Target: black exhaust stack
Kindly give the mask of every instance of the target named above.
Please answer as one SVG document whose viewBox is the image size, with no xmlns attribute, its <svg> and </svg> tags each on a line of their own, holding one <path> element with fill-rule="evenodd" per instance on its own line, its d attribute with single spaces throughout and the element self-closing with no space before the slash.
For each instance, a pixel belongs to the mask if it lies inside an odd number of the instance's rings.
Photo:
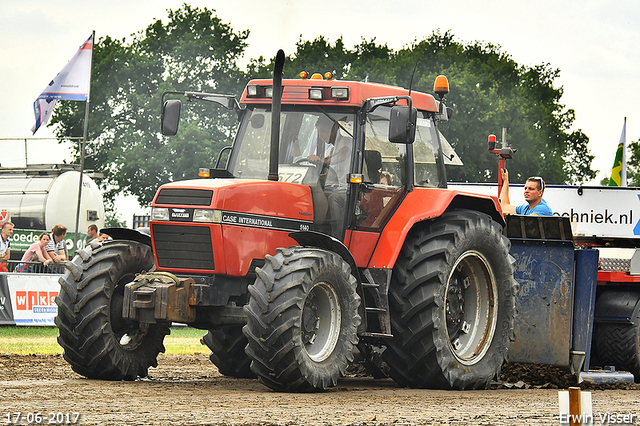
<svg viewBox="0 0 640 426">
<path fill-rule="evenodd" d="M 275 63 L 273 77 L 272 112 L 271 144 L 270 149 L 270 156 L 268 180 L 275 181 L 279 180 L 278 169 L 280 136 L 279 132 L 280 124 L 282 86 L 282 75 L 285 56 L 283 51 L 281 48 L 277 53 Z"/>
</svg>

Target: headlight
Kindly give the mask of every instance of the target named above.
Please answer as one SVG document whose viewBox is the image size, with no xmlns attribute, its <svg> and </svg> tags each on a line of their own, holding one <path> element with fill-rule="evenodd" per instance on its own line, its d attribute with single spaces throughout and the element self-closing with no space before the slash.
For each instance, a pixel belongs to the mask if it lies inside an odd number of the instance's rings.
<svg viewBox="0 0 640 426">
<path fill-rule="evenodd" d="M 168 221 L 169 219 L 169 209 L 165 208 L 153 207 L 151 210 L 151 215 L 150 220 L 153 221 Z"/>
<path fill-rule="evenodd" d="M 194 209 L 193 222 L 197 222 L 221 223 L 222 219 L 222 213 L 220 210 L 200 209 Z"/>
</svg>

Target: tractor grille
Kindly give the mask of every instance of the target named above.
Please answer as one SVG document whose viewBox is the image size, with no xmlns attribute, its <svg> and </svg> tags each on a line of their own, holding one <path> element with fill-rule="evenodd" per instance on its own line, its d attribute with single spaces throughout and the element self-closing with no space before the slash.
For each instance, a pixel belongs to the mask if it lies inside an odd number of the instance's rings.
<svg viewBox="0 0 640 426">
<path fill-rule="evenodd" d="M 175 205 L 211 206 L 213 194 L 213 190 L 184 189 L 178 188 L 165 188 L 160 190 L 155 202 L 156 204 Z"/>
<path fill-rule="evenodd" d="M 210 228 L 206 226 L 195 226 L 152 224 L 152 233 L 158 262 L 158 266 L 165 268 L 215 270 L 214 263 Z"/>
</svg>

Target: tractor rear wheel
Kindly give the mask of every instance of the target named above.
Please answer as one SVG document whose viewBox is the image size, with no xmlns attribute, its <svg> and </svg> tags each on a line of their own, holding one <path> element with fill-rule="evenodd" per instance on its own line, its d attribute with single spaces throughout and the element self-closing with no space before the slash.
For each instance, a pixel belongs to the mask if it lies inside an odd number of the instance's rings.
<svg viewBox="0 0 640 426">
<path fill-rule="evenodd" d="M 640 383 L 640 327 L 637 322 L 633 324 L 598 324 L 596 331 L 596 339 L 598 359 L 596 360 L 603 366 L 615 366 L 617 370 L 631 372 L 634 376 L 635 382 Z"/>
<path fill-rule="evenodd" d="M 245 347 L 247 344 L 247 339 L 242 332 L 242 326 L 225 326 L 219 329 L 209 330 L 203 338 L 204 342 L 212 352 L 209 357 L 212 363 L 215 364 L 221 374 L 226 376 L 238 378 L 256 378 L 256 374 L 251 371 L 250 367 L 251 359 L 245 354 Z"/>
<path fill-rule="evenodd" d="M 349 265 L 337 254 L 320 249 L 300 247 L 294 247 L 287 249 L 277 249 L 275 256 L 267 256 L 265 266 L 256 270 L 257 278 L 254 284 L 249 286 L 250 300 L 244 309 L 247 314 L 247 323 L 242 330 L 248 339 L 246 352 L 252 359 L 251 368 L 264 384 L 277 391 L 300 392 L 321 391 L 336 385 L 339 377 L 345 375 L 348 363 L 353 360 L 353 348 L 358 344 L 357 328 L 361 320 L 358 311 L 360 299 L 356 292 L 356 279 L 351 273 Z"/>
<path fill-rule="evenodd" d="M 60 278 L 61 290 L 55 300 L 58 306 L 58 314 L 54 321 L 59 330 L 58 342 L 64 350 L 63 356 L 75 372 L 92 379 L 116 380 L 134 380 L 138 377 L 146 377 L 150 366 L 157 366 L 157 354 L 164 351 L 163 338 L 171 332 L 167 324 L 145 324 L 123 318 L 122 313 L 124 286 L 133 281 L 136 274 L 149 270 L 155 265 L 151 247 L 132 241 L 113 241 L 89 246 L 79 251 L 67 267 L 66 273 Z"/>
<path fill-rule="evenodd" d="M 597 364 L 603 366 L 615 366 L 617 370 L 628 371 L 634 375 L 635 381 L 640 383 L 640 296 L 637 292 L 623 291 L 609 291 L 602 294 L 596 304 L 596 316 L 611 313 L 611 316 L 629 316 L 631 321 L 626 323 L 616 322 L 596 322 L 594 334 L 595 351 L 597 355 Z M 599 312 L 599 306 L 603 301 L 614 308 L 606 312 Z M 620 311 L 615 310 L 616 305 L 626 307 L 630 306 L 632 311 L 624 314 Z"/>
<path fill-rule="evenodd" d="M 422 227 L 415 229 L 405 242 L 393 272 L 390 294 L 390 312 L 394 336 L 383 355 L 390 368 L 390 375 L 400 385 L 421 388 L 465 389 L 486 388 L 499 373 L 513 334 L 515 285 L 509 255 L 510 242 L 502 235 L 501 227 L 486 214 L 473 211 L 459 210 L 446 213 Z"/>
</svg>

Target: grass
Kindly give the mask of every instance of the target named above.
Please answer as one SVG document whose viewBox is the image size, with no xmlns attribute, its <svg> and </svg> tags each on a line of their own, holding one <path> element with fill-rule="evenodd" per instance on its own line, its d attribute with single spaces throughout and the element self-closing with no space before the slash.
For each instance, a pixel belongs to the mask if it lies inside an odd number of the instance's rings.
<svg viewBox="0 0 640 426">
<path fill-rule="evenodd" d="M 33 327 L 11 326 L 0 326 L 0 354 L 18 354 L 22 355 L 35 354 L 61 354 L 64 350 L 57 344 L 58 329 L 55 327 Z M 166 336 L 164 342 L 167 354 L 180 354 L 209 353 L 209 349 L 205 346 L 201 345 L 200 340 L 206 331 L 185 327 L 172 327 L 170 335 Z"/>
</svg>

